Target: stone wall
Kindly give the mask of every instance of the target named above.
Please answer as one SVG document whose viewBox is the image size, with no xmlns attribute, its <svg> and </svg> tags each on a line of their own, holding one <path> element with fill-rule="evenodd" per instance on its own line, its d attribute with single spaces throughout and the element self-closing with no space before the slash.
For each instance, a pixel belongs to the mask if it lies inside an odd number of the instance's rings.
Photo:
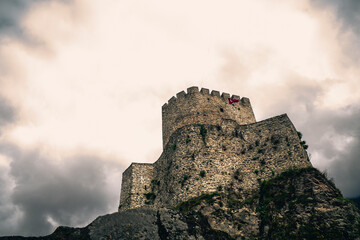
<svg viewBox="0 0 360 240">
<path fill-rule="evenodd" d="M 162 110 L 162 120 L 163 142 L 163 146 L 166 145 L 172 133 L 181 127 L 193 124 L 202 124 L 219 125 L 223 119 L 230 119 L 234 120 L 239 124 L 246 124 L 253 123 L 256 121 L 249 99 L 244 97 L 240 99 L 239 95 L 232 95 L 232 97 L 240 100 L 239 102 L 231 104 L 228 103 L 228 98 L 230 98 L 230 94 L 226 93 L 221 94 L 217 91 L 212 91 L 210 95 L 209 89 L 202 88 L 200 93 L 198 87 L 192 87 L 187 89 L 187 94 L 183 91 L 179 92 L 176 96 L 171 98 L 168 102 L 163 105 Z"/>
<path fill-rule="evenodd" d="M 133 163 L 123 174 L 119 211 L 146 205 L 158 207 L 174 207 L 181 202 L 208 192 L 221 191 L 226 188 L 236 189 L 244 196 L 258 192 L 260 181 L 272 178 L 285 170 L 293 168 L 302 168 L 311 165 L 306 152 L 302 146 L 296 130 L 287 115 L 282 115 L 259 122 L 256 122 L 249 99 L 231 96 L 241 100 L 237 103 L 228 104 L 229 94 L 224 93 L 220 96 L 219 91 L 211 91 L 203 88 L 200 92 L 196 86 L 187 89 L 187 95 L 183 90 L 162 107 L 163 121 L 163 152 L 159 159 L 153 164 L 145 164 Z"/>
<path fill-rule="evenodd" d="M 173 133 L 160 158 L 154 165 L 154 180 L 157 184 L 152 187 L 153 192 L 156 197 L 154 203 L 155 207 L 165 206 L 174 207 L 181 202 L 208 192 L 222 191 L 222 189 L 231 187 L 244 194 L 252 194 L 257 191 L 262 180 L 270 179 L 288 169 L 306 167 L 311 165 L 306 152 L 302 146 L 296 130 L 286 114 L 248 125 L 240 125 L 232 120 L 225 120 L 219 125 L 189 125 L 179 129 Z"/>
<path fill-rule="evenodd" d="M 120 200 L 119 211 L 122 211 L 128 209 L 136 208 L 144 205 L 148 201 L 147 196 L 151 199 L 151 195 L 145 195 L 151 192 L 151 181 L 153 178 L 153 164 L 145 163 L 132 163 L 123 173 L 122 178 L 122 182 Z"/>
</svg>

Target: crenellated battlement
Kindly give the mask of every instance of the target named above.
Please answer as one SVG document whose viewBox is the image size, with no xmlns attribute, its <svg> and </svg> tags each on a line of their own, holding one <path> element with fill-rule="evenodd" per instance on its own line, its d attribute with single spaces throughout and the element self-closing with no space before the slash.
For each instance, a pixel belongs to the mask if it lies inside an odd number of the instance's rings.
<svg viewBox="0 0 360 240">
<path fill-rule="evenodd" d="M 249 99 L 245 97 L 240 98 L 240 96 L 238 95 L 231 95 L 227 93 L 224 92 L 220 94 L 220 92 L 216 90 L 212 90 L 210 94 L 210 90 L 206 88 L 202 88 L 199 92 L 199 88 L 195 86 L 189 88 L 188 88 L 187 87 L 187 92 L 183 91 L 180 92 L 175 95 L 177 96 L 172 96 L 168 101 L 168 103 L 165 103 L 162 107 L 163 109 L 168 107 L 168 106 L 172 104 L 176 104 L 177 100 L 180 99 L 186 99 L 189 94 L 195 94 L 199 93 L 205 96 L 208 96 L 217 97 L 221 99 L 226 103 L 228 102 L 228 98 L 239 99 L 240 103 L 247 104 L 249 101 Z"/>
<path fill-rule="evenodd" d="M 247 124 L 256 122 L 254 114 L 249 99 L 245 97 L 240 98 L 238 95 L 232 95 L 224 92 L 220 94 L 220 92 L 215 90 L 209 91 L 210 90 L 202 87 L 200 92 L 198 87 L 194 86 L 187 89 L 187 92 L 183 91 L 176 94 L 177 95 L 172 97 L 162 106 L 163 134 L 163 146 L 165 147 L 171 134 L 179 128 L 188 125 L 196 123 L 197 124 L 211 124 L 216 125 L 220 124 L 223 119 L 230 119 L 234 120 L 239 124 Z M 232 104 L 228 104 L 228 98 L 235 98 L 240 101 Z"/>
</svg>

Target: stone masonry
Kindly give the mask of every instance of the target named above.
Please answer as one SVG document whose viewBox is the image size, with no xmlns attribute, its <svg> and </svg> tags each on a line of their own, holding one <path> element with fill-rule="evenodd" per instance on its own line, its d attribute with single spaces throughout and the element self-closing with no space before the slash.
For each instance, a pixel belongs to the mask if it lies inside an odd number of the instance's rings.
<svg viewBox="0 0 360 240">
<path fill-rule="evenodd" d="M 306 152 L 301 144 L 296 129 L 286 114 L 256 122 L 250 102 L 248 98 L 231 95 L 240 101 L 229 105 L 230 94 L 214 91 L 210 94 L 208 89 L 192 87 L 187 89 L 187 94 L 183 91 L 174 96 L 162 107 L 163 135 L 163 152 L 158 160 L 152 164 L 133 163 L 123 174 L 119 211 L 145 206 L 162 207 L 174 207 L 182 202 L 205 193 L 217 192 L 229 187 L 235 188 L 244 195 L 253 193 L 258 190 L 262 180 L 268 180 L 288 169 L 303 168 L 311 165 Z"/>
</svg>

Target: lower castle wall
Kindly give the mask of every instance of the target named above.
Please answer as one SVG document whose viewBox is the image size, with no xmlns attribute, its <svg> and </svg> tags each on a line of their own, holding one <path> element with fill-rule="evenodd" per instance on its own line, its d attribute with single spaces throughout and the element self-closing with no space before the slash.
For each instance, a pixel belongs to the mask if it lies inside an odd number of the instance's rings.
<svg viewBox="0 0 360 240">
<path fill-rule="evenodd" d="M 121 194 L 121 210 L 148 205 L 158 207 L 174 207 L 184 201 L 208 192 L 221 191 L 226 188 L 232 188 L 246 198 L 247 194 L 251 194 L 258 191 L 261 181 L 272 178 L 284 171 L 293 168 L 303 168 L 311 165 L 306 152 L 302 146 L 296 130 L 287 115 L 282 115 L 259 122 L 246 125 L 240 125 L 233 120 L 225 120 L 219 125 L 188 125 L 177 130 L 173 133 L 160 158 L 153 164 L 133 164 L 123 173 L 123 184 Z M 151 193 L 151 200 L 146 198 L 145 193 Z"/>
<path fill-rule="evenodd" d="M 156 197 L 154 203 L 156 207 L 164 206 L 173 207 L 182 202 L 206 192 L 220 191 L 226 187 L 231 187 L 245 195 L 254 191 L 258 191 L 261 181 L 271 178 L 290 168 L 302 168 L 311 165 L 306 152 L 301 145 L 297 132 L 286 114 L 260 122 L 247 125 L 238 125 L 234 120 L 224 120 L 221 126 L 207 125 L 202 126 L 206 129 L 206 134 L 201 134 L 201 125 L 192 125 L 181 128 L 174 133 L 159 160 L 154 163 L 154 180 L 161 182 L 152 188 Z"/>
<path fill-rule="evenodd" d="M 153 164 L 147 163 L 132 163 L 124 172 L 122 176 L 122 183 L 120 199 L 119 211 L 122 211 L 128 209 L 136 208 L 145 205 L 146 198 L 145 194 L 151 192 L 151 181 L 153 178 Z"/>
</svg>

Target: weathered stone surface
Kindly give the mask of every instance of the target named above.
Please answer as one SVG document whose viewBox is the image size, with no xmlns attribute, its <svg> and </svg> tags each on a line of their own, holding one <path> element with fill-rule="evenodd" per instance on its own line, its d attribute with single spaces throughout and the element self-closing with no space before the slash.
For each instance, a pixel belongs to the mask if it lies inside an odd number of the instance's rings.
<svg viewBox="0 0 360 240">
<path fill-rule="evenodd" d="M 310 167 L 301 169 L 289 170 L 268 181 L 263 181 L 259 190 L 246 196 L 239 194 L 233 186 L 226 187 L 223 191 L 204 195 L 189 200 L 180 204 L 177 209 L 182 212 L 199 212 L 205 216 L 213 229 L 226 232 L 234 239 L 354 239 L 360 239 L 360 213 L 355 204 L 343 198 L 340 192 L 331 181 L 327 180 L 325 176 L 316 169 Z"/>
<path fill-rule="evenodd" d="M 255 117 L 250 102 L 248 98 L 242 98 L 238 103 L 228 104 L 228 98 L 231 96 L 227 93 L 222 93 L 220 97 L 220 92 L 214 91 L 218 94 L 209 94 L 209 89 L 203 89 L 199 91 L 198 87 L 192 87 L 187 89 L 187 95 L 183 91 L 176 95 L 178 97 L 172 97 L 166 105 L 162 109 L 163 146 L 165 147 L 174 131 L 184 126 L 194 124 L 198 124 L 219 125 L 223 119 L 231 119 L 235 121 L 239 124 L 247 124 L 255 122 Z"/>
<path fill-rule="evenodd" d="M 78 240 L 93 240 L 110 239 L 133 240 L 143 239 L 146 240 L 162 240 L 169 239 L 180 240 L 184 239 L 191 240 L 199 239 L 220 240 L 232 239 L 229 235 L 223 232 L 212 229 L 208 223 L 205 217 L 198 213 L 194 213 L 185 215 L 175 210 L 163 209 L 158 210 L 142 207 L 99 217 L 85 228 L 78 228 L 60 227 L 51 235 L 43 237 L 0 237 L 1 240 L 15 240 L 26 239 L 49 240 L 61 240 L 65 239 Z"/>
<path fill-rule="evenodd" d="M 119 209 L 130 209 L 138 207 L 143 206 L 147 200 L 145 194 L 151 192 L 150 188 L 151 182 L 153 178 L 153 168 L 154 168 L 153 164 L 145 163 L 132 163 L 130 167 L 123 172 L 122 179 L 122 183 Z"/>
<path fill-rule="evenodd" d="M 339 190 L 335 187 L 334 183 L 326 179 L 326 177 L 317 170 L 313 168 L 294 170 L 290 171 L 283 175 L 268 182 L 263 182 L 260 192 L 260 199 L 259 203 L 261 223 L 260 228 L 260 233 L 261 239 L 283 239 L 287 238 L 298 239 L 360 239 L 360 215 L 356 205 L 348 200 L 343 198 Z"/>
<path fill-rule="evenodd" d="M 148 166 L 138 169 L 138 165 L 132 165 L 123 173 L 122 195 L 119 210 L 124 210 L 139 206 L 174 207 L 179 203 L 207 192 L 213 192 L 232 182 L 243 195 L 258 189 L 262 180 L 272 178 L 283 171 L 294 168 L 300 168 L 311 166 L 310 162 L 296 130 L 286 114 L 262 121 L 247 125 L 240 125 L 233 120 L 224 119 L 220 125 L 203 125 L 195 124 L 182 127 L 174 132 L 159 159 L 153 165 L 153 172 Z M 131 172 L 137 174 L 127 174 Z"/>
</svg>

